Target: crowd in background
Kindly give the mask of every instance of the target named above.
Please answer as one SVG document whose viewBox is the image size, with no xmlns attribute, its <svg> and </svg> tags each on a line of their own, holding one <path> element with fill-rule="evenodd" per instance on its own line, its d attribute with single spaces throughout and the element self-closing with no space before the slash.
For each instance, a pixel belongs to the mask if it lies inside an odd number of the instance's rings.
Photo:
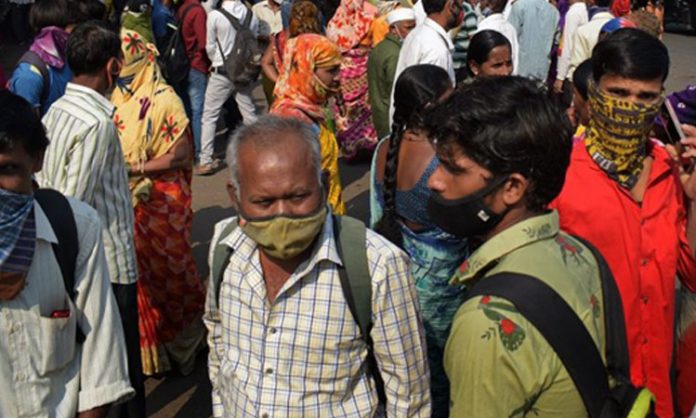
<svg viewBox="0 0 696 418">
<path fill-rule="evenodd" d="M 12 0 L 1 9 L 12 25 L 2 34 L 27 47 L 0 91 L 0 412 L 3 416 L 145 417 L 144 376 L 190 375 L 200 352 L 208 348 L 213 416 L 406 416 L 441 417 L 596 416 L 575 370 L 540 326 L 507 294 L 477 293 L 477 285 L 505 273 L 535 277 L 555 291 L 579 321 L 613 386 L 648 389 L 635 403 L 644 416 L 688 416 L 696 402 L 696 329 L 690 293 L 696 290 L 696 176 L 690 163 L 696 155 L 696 85 L 667 95 L 664 88 L 671 60 L 662 39 L 664 11 L 659 0 L 325 0 L 263 0 L 253 4 L 240 0 Z M 193 175 L 212 175 L 228 165 L 230 172 L 227 192 L 238 215 L 217 225 L 210 249 L 208 281 L 197 274 L 191 246 Z M 347 216 L 338 161 L 371 161 L 368 228 Z M 214 152 L 221 124 L 231 133 L 225 161 Z M 262 115 L 253 99 L 256 87 L 262 88 L 269 115 Z M 616 287 L 620 299 L 612 299 L 606 283 Z M 608 300 L 621 300 L 618 317 Z M 616 350 L 614 332 L 626 347 Z M 530 298 L 540 307 L 551 300 Z"/>
</svg>

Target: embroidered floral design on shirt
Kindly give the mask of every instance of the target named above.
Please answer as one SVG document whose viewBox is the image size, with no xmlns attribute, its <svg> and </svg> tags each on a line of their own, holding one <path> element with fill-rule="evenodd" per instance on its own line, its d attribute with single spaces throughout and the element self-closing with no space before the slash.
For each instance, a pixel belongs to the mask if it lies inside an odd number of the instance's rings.
<svg viewBox="0 0 696 418">
<path fill-rule="evenodd" d="M 574 242 L 567 239 L 560 234 L 556 236 L 555 241 L 559 245 L 561 252 L 563 261 L 567 266 L 568 262 L 568 258 L 572 258 L 576 263 L 576 265 L 580 265 L 582 263 L 589 264 L 588 260 L 583 256 L 584 249 L 578 245 Z"/>
<path fill-rule="evenodd" d="M 599 302 L 598 298 L 593 294 L 590 299 L 590 303 L 592 307 L 592 313 L 594 318 L 599 318 L 601 313 Z"/>
<path fill-rule="evenodd" d="M 174 120 L 174 116 L 170 115 L 170 116 L 166 118 L 161 128 L 161 132 L 162 132 L 166 141 L 169 142 L 173 141 L 180 130 L 177 126 L 179 123 Z"/>
<path fill-rule="evenodd" d="M 479 303 L 479 308 L 482 309 L 486 317 L 497 323 L 497 332 L 504 347 L 511 352 L 517 350 L 522 344 L 526 337 L 525 331 L 517 324 L 496 310 L 502 310 L 510 312 L 517 312 L 514 307 L 503 303 L 495 302 L 491 302 L 491 296 L 483 296 Z M 496 329 L 492 326 L 482 335 L 481 339 L 490 339 L 495 335 Z"/>
<path fill-rule="evenodd" d="M 123 41 L 126 45 L 127 48 L 132 55 L 139 51 L 143 51 L 145 48 L 145 46 L 139 35 L 134 32 L 132 34 L 128 34 L 124 36 Z"/>
<path fill-rule="evenodd" d="M 121 119 L 120 115 L 116 114 L 115 113 L 113 120 L 115 125 L 119 132 L 122 132 L 125 128 L 125 121 L 122 119 Z"/>
</svg>

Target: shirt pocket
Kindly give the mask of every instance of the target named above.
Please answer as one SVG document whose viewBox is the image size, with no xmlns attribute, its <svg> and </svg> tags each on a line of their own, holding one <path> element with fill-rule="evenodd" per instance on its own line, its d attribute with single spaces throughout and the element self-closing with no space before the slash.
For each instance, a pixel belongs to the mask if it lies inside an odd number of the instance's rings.
<svg viewBox="0 0 696 418">
<path fill-rule="evenodd" d="M 39 316 L 40 360 L 38 373 L 43 376 L 60 369 L 64 367 L 72 361 L 75 355 L 77 325 L 76 312 L 72 302 L 66 298 L 67 309 L 53 311 L 49 317 Z"/>
</svg>

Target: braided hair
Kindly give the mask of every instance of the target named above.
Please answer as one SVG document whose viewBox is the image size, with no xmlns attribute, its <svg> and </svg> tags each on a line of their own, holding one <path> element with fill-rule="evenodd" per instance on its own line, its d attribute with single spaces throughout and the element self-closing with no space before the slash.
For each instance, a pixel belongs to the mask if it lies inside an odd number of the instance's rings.
<svg viewBox="0 0 696 418">
<path fill-rule="evenodd" d="M 398 160 L 401 141 L 406 130 L 423 127 L 422 113 L 427 105 L 436 103 L 439 98 L 452 86 L 449 76 L 445 70 L 437 66 L 429 64 L 422 64 L 406 68 L 398 78 L 394 88 L 394 112 L 392 126 L 384 171 L 382 191 L 384 203 L 384 208 L 382 216 L 375 226 L 375 230 L 393 243 L 401 247 L 403 243 L 396 206 L 396 195 Z"/>
</svg>

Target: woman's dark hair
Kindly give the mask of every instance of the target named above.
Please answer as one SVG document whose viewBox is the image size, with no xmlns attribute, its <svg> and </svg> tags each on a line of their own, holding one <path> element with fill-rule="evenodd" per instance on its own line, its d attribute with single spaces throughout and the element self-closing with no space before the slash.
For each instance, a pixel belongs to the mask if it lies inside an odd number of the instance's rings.
<svg viewBox="0 0 696 418">
<path fill-rule="evenodd" d="M 44 127 L 40 119 L 29 103 L 22 98 L 7 90 L 0 90 L 0 153 L 4 153 L 14 149 L 17 145 L 21 145 L 28 154 L 35 157 L 45 150 L 49 143 Z"/>
<path fill-rule="evenodd" d="M 575 70 L 572 77 L 573 85 L 577 90 L 580 94 L 584 100 L 588 100 L 588 85 L 591 80 L 592 76 L 593 67 L 592 62 L 589 58 L 580 64 Z"/>
<path fill-rule="evenodd" d="M 472 38 L 470 42 L 467 54 L 467 62 L 466 66 L 470 76 L 475 76 L 468 63 L 472 61 L 480 65 L 481 65 L 487 61 L 490 54 L 493 49 L 500 46 L 507 46 L 512 54 L 512 48 L 510 42 L 504 35 L 497 31 L 491 30 L 484 30 L 475 34 Z"/>
<path fill-rule="evenodd" d="M 525 203 L 528 209 L 535 211 L 543 210 L 561 191 L 569 163 L 572 144 L 572 129 L 564 110 L 549 97 L 547 92 L 532 80 L 516 76 L 490 78 L 479 78 L 455 93 L 449 100 L 429 111 L 426 117 L 426 128 L 437 142 L 438 154 L 451 155 L 458 151 L 493 173 L 496 177 L 516 173 L 523 175 L 529 180 L 530 185 L 526 192 Z"/>
<path fill-rule="evenodd" d="M 394 112 L 392 126 L 383 179 L 383 188 L 384 210 L 381 218 L 376 225 L 375 230 L 382 235 L 397 245 L 402 246 L 401 232 L 397 220 L 395 196 L 397 179 L 398 158 L 401 140 L 405 130 L 423 126 L 422 112 L 429 106 L 435 105 L 440 98 L 453 86 L 446 71 L 440 67 L 429 64 L 421 64 L 406 68 L 397 79 L 394 90 Z"/>
<path fill-rule="evenodd" d="M 104 68 L 110 59 L 121 56 L 121 46 L 119 36 L 102 22 L 92 21 L 82 24 L 77 27 L 70 36 L 68 41 L 66 54 L 68 63 L 74 75 L 93 74 Z"/>
<path fill-rule="evenodd" d="M 70 23 L 74 24 L 78 24 L 92 20 L 105 20 L 107 10 L 105 5 L 98 0 L 69 0 L 72 18 Z"/>
<path fill-rule="evenodd" d="M 55 26 L 61 28 L 65 28 L 71 21 L 70 13 L 67 0 L 36 0 L 34 4 L 31 7 L 29 15 L 29 22 L 32 29 L 36 32 L 38 32 L 42 29 L 49 26 Z"/>
<path fill-rule="evenodd" d="M 642 30 L 634 28 L 624 28 L 612 32 L 595 46 L 592 53 L 593 73 L 594 80 L 598 83 L 603 75 L 610 74 L 632 79 L 645 81 L 660 78 L 664 82 L 668 75 L 670 63 L 669 54 L 665 45 L 658 39 Z"/>
</svg>

